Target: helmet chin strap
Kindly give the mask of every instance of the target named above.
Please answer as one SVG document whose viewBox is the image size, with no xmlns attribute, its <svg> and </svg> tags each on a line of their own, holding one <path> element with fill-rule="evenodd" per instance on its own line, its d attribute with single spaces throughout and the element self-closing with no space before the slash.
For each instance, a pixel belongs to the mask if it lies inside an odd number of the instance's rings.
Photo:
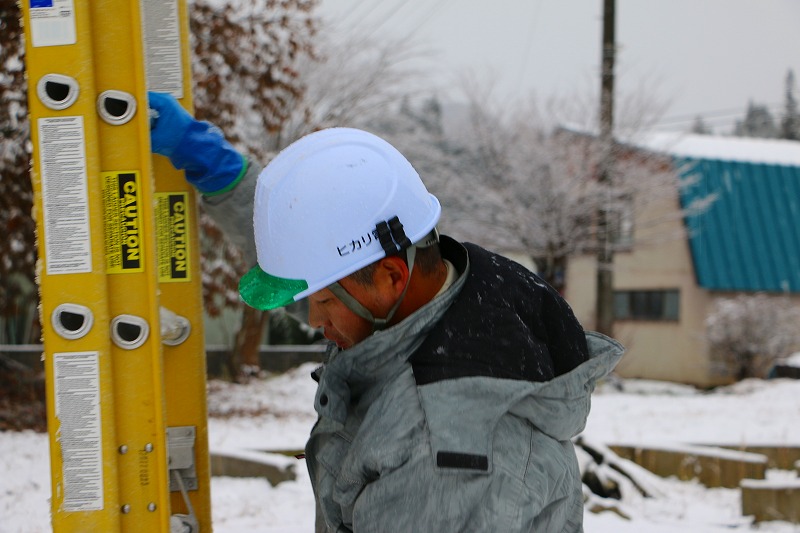
<svg viewBox="0 0 800 533">
<path fill-rule="evenodd" d="M 371 324 L 373 333 L 387 328 L 404 298 L 410 285 L 411 275 L 413 270 L 416 254 L 416 246 L 413 245 L 406 249 L 406 254 L 409 271 L 408 279 L 404 288 L 400 296 L 390 310 L 385 318 L 375 318 L 372 313 L 349 293 L 337 282 L 334 283 L 328 287 L 338 299 L 342 301 L 348 309 Z"/>
</svg>

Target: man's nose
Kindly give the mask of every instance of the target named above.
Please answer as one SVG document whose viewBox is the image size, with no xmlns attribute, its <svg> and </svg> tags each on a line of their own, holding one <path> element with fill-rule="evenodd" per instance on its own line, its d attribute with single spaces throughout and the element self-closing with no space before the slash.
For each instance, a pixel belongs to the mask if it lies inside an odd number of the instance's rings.
<svg viewBox="0 0 800 533">
<path fill-rule="evenodd" d="M 312 301 L 309 302 L 308 321 L 309 325 L 313 328 L 316 329 L 320 328 L 326 325 L 326 321 L 323 315 L 318 306 Z"/>
</svg>

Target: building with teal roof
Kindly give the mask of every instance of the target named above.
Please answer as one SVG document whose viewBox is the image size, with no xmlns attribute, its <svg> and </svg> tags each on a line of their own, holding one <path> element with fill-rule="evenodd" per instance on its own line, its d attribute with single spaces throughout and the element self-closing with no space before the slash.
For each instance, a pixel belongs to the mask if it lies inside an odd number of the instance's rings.
<svg viewBox="0 0 800 533">
<path fill-rule="evenodd" d="M 706 336 L 706 320 L 720 299 L 729 299 L 743 294 L 766 295 L 784 304 L 800 306 L 800 142 L 792 141 L 692 135 L 655 134 L 636 144 L 636 150 L 658 155 L 686 178 L 671 198 L 665 198 L 654 209 L 661 209 L 665 222 L 658 230 L 633 228 L 635 232 L 658 231 L 658 236 L 637 235 L 637 241 L 648 243 L 614 255 L 615 334 L 629 349 L 617 371 L 624 377 L 668 380 L 708 387 L 733 380 L 730 370 L 713 358 Z M 567 276 L 567 298 L 584 324 L 590 329 L 594 320 L 595 260 L 589 255 L 571 260 Z M 701 203 L 702 209 L 684 211 Z M 685 216 L 667 216 L 671 211 Z"/>
<path fill-rule="evenodd" d="M 703 178 L 681 190 L 681 203 L 686 206 L 699 197 L 715 193 L 716 198 L 706 211 L 687 217 L 686 223 L 695 273 L 699 286 L 712 291 L 738 291 L 800 294 L 800 166 L 775 163 L 703 159 L 687 160 L 692 171 Z"/>
</svg>

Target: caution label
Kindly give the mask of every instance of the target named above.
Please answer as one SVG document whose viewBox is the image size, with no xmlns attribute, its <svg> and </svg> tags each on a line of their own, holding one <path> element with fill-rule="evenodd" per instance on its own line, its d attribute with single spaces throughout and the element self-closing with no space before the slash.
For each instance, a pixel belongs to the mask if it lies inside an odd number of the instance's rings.
<svg viewBox="0 0 800 533">
<path fill-rule="evenodd" d="M 191 281 L 190 254 L 190 237 L 188 219 L 188 193 L 184 192 L 156 193 L 156 223 L 159 282 L 174 282 Z"/>
<path fill-rule="evenodd" d="M 141 201 L 141 186 L 139 173 L 134 170 L 124 172 L 107 172 L 102 175 L 104 207 L 106 270 L 109 274 L 143 272 L 143 251 Z"/>
<path fill-rule="evenodd" d="M 101 421 L 99 373 L 99 352 L 54 353 L 55 408 L 60 424 L 58 439 L 61 451 L 63 480 L 63 510 L 68 512 L 102 510 L 104 505 Z"/>
</svg>

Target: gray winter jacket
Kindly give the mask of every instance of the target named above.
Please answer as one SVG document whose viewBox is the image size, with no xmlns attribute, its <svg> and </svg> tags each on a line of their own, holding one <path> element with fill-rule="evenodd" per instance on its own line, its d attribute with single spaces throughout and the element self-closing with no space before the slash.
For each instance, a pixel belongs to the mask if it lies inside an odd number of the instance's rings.
<svg viewBox="0 0 800 533">
<path fill-rule="evenodd" d="M 420 386 L 409 358 L 439 324 L 439 320 L 462 289 L 464 274 L 451 289 L 399 324 L 343 352 L 330 348 L 330 359 L 322 371 L 314 405 L 320 417 L 306 446 L 306 458 L 318 503 L 331 532 L 582 532 L 583 507 L 582 484 L 571 439 L 584 429 L 595 381 L 610 372 L 624 351 L 617 342 L 595 333 L 588 333 L 589 360 L 563 375 L 541 382 L 478 375 L 438 380 Z"/>
<path fill-rule="evenodd" d="M 518 376 L 531 368 L 504 369 L 492 364 L 491 341 L 507 351 L 569 350 L 568 346 L 558 346 L 559 338 L 549 338 L 542 346 L 526 345 L 514 337 L 513 312 L 503 317 L 503 324 L 481 325 L 480 308 L 475 309 L 475 329 L 486 329 L 484 338 L 467 339 L 462 345 L 479 346 L 489 357 L 476 353 L 452 357 L 445 343 L 425 349 L 426 340 L 475 335 L 469 323 L 450 331 L 443 319 L 463 290 L 470 270 L 468 265 L 451 288 L 396 326 L 376 334 L 343 353 L 330 346 L 327 363 L 320 372 L 315 404 L 319 417 L 306 446 L 306 460 L 319 509 L 331 532 L 567 532 L 582 531 L 583 505 L 580 475 L 571 439 L 582 431 L 589 412 L 590 396 L 596 381 L 613 370 L 624 349 L 615 341 L 595 333 L 585 334 L 589 359 L 566 370 L 550 367 L 534 369 L 534 380 Z M 441 355 L 441 361 L 454 367 L 445 375 L 433 378 L 427 368 L 438 364 L 414 359 L 421 351 Z M 230 232 L 247 228 L 228 207 L 240 203 L 216 200 L 225 216 L 216 216 Z M 549 333 L 533 333 L 531 337 L 558 337 L 559 324 L 546 324 Z M 233 193 L 248 195 L 248 179 Z M 525 301 L 525 291 L 514 296 Z M 500 314 L 507 302 L 500 300 Z"/>
</svg>

